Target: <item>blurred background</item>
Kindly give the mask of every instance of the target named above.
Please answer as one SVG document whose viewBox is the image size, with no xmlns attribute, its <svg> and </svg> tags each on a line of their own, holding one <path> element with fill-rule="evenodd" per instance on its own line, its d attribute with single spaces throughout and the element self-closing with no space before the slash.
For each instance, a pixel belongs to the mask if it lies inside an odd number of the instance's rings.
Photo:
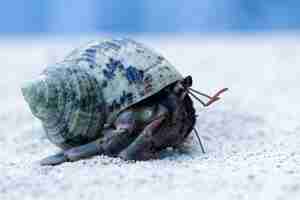
<svg viewBox="0 0 300 200">
<path fill-rule="evenodd" d="M 300 95 L 299 91 L 300 81 L 300 0 L 126 0 L 3 0 L 0 5 L 0 200 L 102 199 L 187 199 L 191 200 L 200 198 L 220 200 L 279 199 L 299 200 L 300 192 Z M 195 102 L 198 119 L 196 126 L 204 143 L 207 154 L 202 154 L 196 139 L 191 138 L 189 151 L 179 153 L 162 160 L 123 164 L 105 157 L 99 157 L 58 167 L 40 168 L 37 162 L 42 158 L 53 153 L 57 150 L 46 138 L 40 121 L 33 116 L 21 93 L 21 86 L 24 82 L 37 77 L 44 68 L 62 60 L 71 50 L 99 36 L 129 37 L 155 49 L 171 62 L 184 75 L 193 75 L 193 88 L 212 95 L 221 88 L 227 87 L 231 90 L 224 94 L 222 100 L 207 109 Z"/>
<path fill-rule="evenodd" d="M 300 26 L 300 1 L 296 0 L 287 0 L 283 1 L 275 0 L 187 0 L 166 0 L 160 1 L 146 0 L 142 1 L 138 0 L 132 0 L 128 1 L 120 0 L 87 0 L 83 1 L 73 0 L 68 0 L 64 1 L 60 0 L 43 1 L 29 0 L 12 0 L 1 2 L 0 13 L 0 34 L 5 36 L 22 35 L 37 35 L 78 34 L 103 33 L 123 33 L 146 34 L 169 33 L 206 33 L 251 32 L 284 31 L 297 30 Z"/>
</svg>

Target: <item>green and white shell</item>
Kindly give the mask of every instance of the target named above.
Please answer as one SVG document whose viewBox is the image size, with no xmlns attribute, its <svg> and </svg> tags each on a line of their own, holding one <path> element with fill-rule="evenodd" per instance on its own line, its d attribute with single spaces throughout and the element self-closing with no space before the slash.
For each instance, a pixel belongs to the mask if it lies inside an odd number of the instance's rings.
<svg viewBox="0 0 300 200">
<path fill-rule="evenodd" d="M 182 75 L 163 57 L 159 54 L 141 44 L 129 39 L 111 39 L 113 40 L 95 41 L 91 42 L 71 52 L 63 61 L 51 66 L 47 67 L 37 79 L 27 82 L 22 88 L 23 95 L 30 106 L 32 113 L 42 121 L 44 127 L 48 137 L 53 143 L 63 148 L 69 148 L 73 146 L 81 145 L 101 137 L 104 124 L 108 124 L 112 123 L 117 115 L 123 110 L 158 92 L 167 86 L 179 80 L 183 79 Z"/>
</svg>

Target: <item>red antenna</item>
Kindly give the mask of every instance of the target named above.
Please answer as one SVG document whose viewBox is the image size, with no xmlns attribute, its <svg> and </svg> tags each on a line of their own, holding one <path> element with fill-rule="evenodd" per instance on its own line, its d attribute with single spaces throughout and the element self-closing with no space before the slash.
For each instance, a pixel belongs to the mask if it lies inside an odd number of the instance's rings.
<svg viewBox="0 0 300 200">
<path fill-rule="evenodd" d="M 212 96 L 210 96 L 204 93 L 198 91 L 192 88 L 188 88 L 188 93 L 197 100 L 205 107 L 207 107 L 213 103 L 219 100 L 220 98 L 219 96 L 223 93 L 228 90 L 228 88 L 224 88 L 220 90 L 215 94 Z M 194 94 L 195 93 L 201 96 L 205 97 L 209 99 L 210 100 L 206 103 Z"/>
</svg>

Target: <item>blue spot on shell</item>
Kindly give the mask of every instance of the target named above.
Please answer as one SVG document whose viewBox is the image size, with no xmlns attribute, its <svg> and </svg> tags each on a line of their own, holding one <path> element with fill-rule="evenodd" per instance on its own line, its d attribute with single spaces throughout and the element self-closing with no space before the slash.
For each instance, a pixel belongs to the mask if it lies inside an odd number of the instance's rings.
<svg viewBox="0 0 300 200">
<path fill-rule="evenodd" d="M 124 67 L 122 63 L 118 60 L 115 60 L 111 58 L 109 59 L 109 63 L 106 64 L 106 69 L 103 70 L 103 72 L 104 76 L 108 79 L 110 79 L 114 78 L 115 74 L 115 70 L 116 72 L 117 68 L 124 69 Z"/>
<path fill-rule="evenodd" d="M 86 57 L 81 60 L 84 60 L 91 64 L 95 64 L 95 60 L 91 58 L 87 57 Z"/>
<path fill-rule="evenodd" d="M 115 71 L 118 69 L 124 70 L 125 71 L 125 75 L 130 84 L 133 83 L 142 83 L 144 78 L 144 73 L 142 70 L 138 70 L 138 69 L 132 66 L 130 66 L 126 68 L 124 66 L 119 60 L 115 60 L 111 58 L 110 58 L 108 63 L 104 66 L 106 66 L 106 69 L 103 69 L 103 73 L 106 78 L 109 79 L 113 79 L 115 76 Z"/>
<path fill-rule="evenodd" d="M 143 71 L 139 70 L 136 68 L 132 66 L 128 66 L 130 67 L 126 68 L 126 76 L 129 82 L 132 83 L 142 83 L 144 76 L 144 75 Z"/>
<path fill-rule="evenodd" d="M 95 54 L 96 53 L 96 49 L 92 48 L 88 48 L 90 49 L 86 49 L 86 52 L 91 54 Z"/>
<path fill-rule="evenodd" d="M 96 51 L 98 51 L 94 48 L 89 48 L 85 50 L 83 54 L 82 52 L 81 58 L 78 59 L 78 61 L 85 61 L 89 63 L 90 64 L 90 68 L 94 68 L 94 66 L 96 63 L 95 59 L 96 55 Z"/>
<path fill-rule="evenodd" d="M 108 79 L 112 79 L 115 75 L 114 73 L 105 69 L 103 71 L 104 76 Z"/>
</svg>

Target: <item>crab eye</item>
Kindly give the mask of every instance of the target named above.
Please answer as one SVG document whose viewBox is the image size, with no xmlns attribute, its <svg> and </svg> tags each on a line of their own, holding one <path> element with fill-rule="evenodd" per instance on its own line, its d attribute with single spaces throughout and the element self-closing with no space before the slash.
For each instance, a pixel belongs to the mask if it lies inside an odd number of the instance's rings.
<svg viewBox="0 0 300 200">
<path fill-rule="evenodd" d="M 184 77 L 183 84 L 186 88 L 187 87 L 191 87 L 193 82 L 192 78 L 190 75 L 188 76 L 185 78 Z"/>
</svg>

